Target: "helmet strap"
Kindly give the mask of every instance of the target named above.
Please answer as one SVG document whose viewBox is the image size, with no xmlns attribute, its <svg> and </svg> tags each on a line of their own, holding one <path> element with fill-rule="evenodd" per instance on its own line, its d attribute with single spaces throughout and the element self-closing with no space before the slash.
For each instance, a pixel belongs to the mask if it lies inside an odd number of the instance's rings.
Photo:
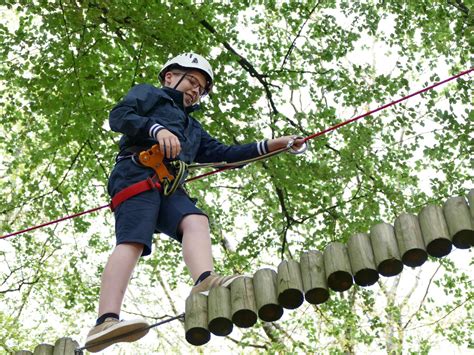
<svg viewBox="0 0 474 355">
<path fill-rule="evenodd" d="M 174 87 L 173 89 L 176 90 L 180 83 L 182 82 L 186 75 L 186 74 L 185 72 Z"/>
</svg>

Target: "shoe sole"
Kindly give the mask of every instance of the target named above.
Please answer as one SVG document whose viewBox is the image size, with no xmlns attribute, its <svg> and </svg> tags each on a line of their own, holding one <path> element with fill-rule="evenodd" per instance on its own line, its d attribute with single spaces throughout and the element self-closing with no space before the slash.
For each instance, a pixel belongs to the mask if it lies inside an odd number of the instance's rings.
<svg viewBox="0 0 474 355">
<path fill-rule="evenodd" d="M 232 282 L 240 278 L 245 277 L 245 275 L 241 275 L 231 279 L 220 285 L 214 287 L 229 287 Z M 191 294 L 197 293 L 202 294 L 208 296 L 210 289 L 209 290 L 203 291 L 194 291 L 196 292 L 191 291 Z"/>
<path fill-rule="evenodd" d="M 95 334 L 87 339 L 85 346 L 90 353 L 98 352 L 113 344 L 121 342 L 133 342 L 138 340 L 143 337 L 148 333 L 149 329 L 144 329 L 142 328 L 146 328 L 150 325 L 142 321 L 127 321 L 126 325 L 118 323 L 111 327 L 97 334 Z M 139 329 L 143 329 L 141 333 Z"/>
</svg>

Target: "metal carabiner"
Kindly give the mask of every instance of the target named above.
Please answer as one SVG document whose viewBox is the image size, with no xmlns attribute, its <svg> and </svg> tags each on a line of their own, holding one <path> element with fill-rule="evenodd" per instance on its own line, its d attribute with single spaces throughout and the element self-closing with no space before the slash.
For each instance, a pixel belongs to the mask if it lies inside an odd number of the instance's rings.
<svg viewBox="0 0 474 355">
<path fill-rule="evenodd" d="M 304 137 L 300 136 L 294 136 L 289 140 L 286 148 L 287 148 L 288 153 L 296 155 L 304 153 L 308 148 L 308 146 L 307 142 L 304 142 L 302 147 L 300 149 L 296 150 L 292 148 L 294 144 L 297 139 L 304 139 Z"/>
</svg>

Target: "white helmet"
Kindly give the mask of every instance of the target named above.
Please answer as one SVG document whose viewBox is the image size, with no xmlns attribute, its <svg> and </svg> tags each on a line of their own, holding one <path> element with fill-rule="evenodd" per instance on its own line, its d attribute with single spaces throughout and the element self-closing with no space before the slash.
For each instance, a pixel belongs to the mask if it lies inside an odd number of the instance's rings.
<svg viewBox="0 0 474 355">
<path fill-rule="evenodd" d="M 208 61 L 203 57 L 197 54 L 193 53 L 184 53 L 173 58 L 168 61 L 161 70 L 159 74 L 159 77 L 162 83 L 164 82 L 164 77 L 167 71 L 175 67 L 179 68 L 194 69 L 201 71 L 205 76 L 207 80 L 205 90 L 205 95 L 211 91 L 213 84 L 213 80 L 214 78 L 212 69 Z"/>
</svg>

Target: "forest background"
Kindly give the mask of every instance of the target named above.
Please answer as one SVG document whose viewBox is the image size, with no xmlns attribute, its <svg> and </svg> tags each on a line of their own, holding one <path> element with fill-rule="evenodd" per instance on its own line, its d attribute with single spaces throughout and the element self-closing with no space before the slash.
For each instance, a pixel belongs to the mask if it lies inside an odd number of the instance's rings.
<svg viewBox="0 0 474 355">
<path fill-rule="evenodd" d="M 203 109 L 195 115 L 212 135 L 230 145 L 290 134 L 306 136 L 472 67 L 474 12 L 471 3 L 459 0 L 381 1 L 171 1 L 4 1 L 0 1 L 0 232 L 4 234 L 103 204 L 108 200 L 106 185 L 117 151 L 118 135 L 108 129 L 108 112 L 134 84 L 145 82 L 157 85 L 157 74 L 168 58 L 189 50 L 207 56 L 216 72 L 215 92 L 202 102 Z M 263 267 L 276 268 L 281 259 L 299 258 L 300 252 L 323 248 L 332 241 L 345 241 L 354 233 L 367 231 L 381 220 L 392 223 L 401 212 L 417 213 L 427 203 L 441 204 L 449 196 L 466 194 L 473 185 L 473 133 L 472 88 L 470 75 L 312 141 L 308 152 L 302 156 L 285 155 L 188 184 L 189 190 L 210 217 L 217 272 L 251 274 Z M 331 293 L 330 301 L 318 306 L 304 305 L 275 323 L 259 323 L 252 329 L 237 329 L 225 339 L 213 338 L 209 344 L 199 349 L 186 344 L 183 327 L 178 321 L 155 329 L 141 343 L 112 346 L 109 354 L 229 351 L 233 352 L 388 353 L 463 352 L 474 349 L 472 250 L 454 250 L 446 259 L 431 259 L 419 269 L 406 268 L 399 277 L 383 278 L 371 288 L 354 287 L 346 293 Z M 81 342 L 95 319 L 101 271 L 114 245 L 112 213 L 103 211 L 0 242 L 0 353 L 27 348 L 68 335 Z M 125 302 L 122 318 L 144 316 L 151 322 L 183 311 L 191 280 L 181 259 L 180 246 L 165 236 L 156 236 L 153 255 L 140 261 Z"/>
</svg>

